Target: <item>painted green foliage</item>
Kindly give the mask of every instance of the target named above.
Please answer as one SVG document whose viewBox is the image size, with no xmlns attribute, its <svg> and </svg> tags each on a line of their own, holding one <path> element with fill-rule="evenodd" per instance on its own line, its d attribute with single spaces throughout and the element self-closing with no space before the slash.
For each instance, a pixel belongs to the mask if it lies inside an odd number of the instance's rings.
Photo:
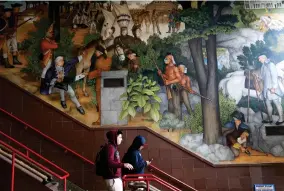
<svg viewBox="0 0 284 191">
<path fill-rule="evenodd" d="M 250 47 L 246 46 L 243 47 L 243 55 L 240 55 L 237 57 L 239 61 L 239 63 L 243 69 L 247 69 L 251 67 L 255 68 L 259 68 L 261 67 L 261 63 L 258 60 L 258 56 L 263 55 L 261 54 L 270 55 L 270 51 L 271 52 L 264 43 L 263 41 L 256 41 L 256 43 L 255 44 L 251 44 Z"/>
<path fill-rule="evenodd" d="M 257 16 L 256 15 L 252 10 L 240 9 L 239 11 L 241 18 L 241 20 L 245 26 L 249 27 L 249 24 L 257 20 Z"/>
<path fill-rule="evenodd" d="M 50 25 L 50 22 L 46 19 L 44 18 L 40 20 L 35 22 L 34 23 L 36 30 L 28 33 L 29 38 L 25 40 L 21 43 L 19 45 L 19 49 L 22 50 L 27 50 L 30 56 L 28 56 L 27 61 L 28 59 L 28 63 L 27 67 L 22 69 L 23 72 L 31 73 L 32 74 L 39 78 L 41 74 L 42 71 L 40 59 L 41 51 L 40 46 L 41 40 L 45 37 L 46 33 L 47 30 Z M 59 44 L 59 47 L 54 51 L 54 55 L 55 57 L 60 56 L 64 56 L 64 60 L 68 60 L 72 58 L 73 42 L 72 40 L 74 36 L 74 33 L 68 32 L 70 31 L 66 28 L 61 28 L 60 30 L 61 36 Z"/>
<path fill-rule="evenodd" d="M 235 101 L 227 98 L 220 92 L 219 93 L 219 98 L 220 112 L 220 116 L 221 124 L 222 126 L 231 119 L 230 114 L 234 112 L 232 111 L 235 111 L 237 106 L 236 107 Z M 194 133 L 199 133 L 203 132 L 202 117 L 202 108 L 200 103 L 195 106 L 193 115 L 191 115 L 185 118 L 186 125 L 186 128 L 190 128 L 191 132 Z"/>
<path fill-rule="evenodd" d="M 84 46 L 91 42 L 91 41 L 95 40 L 99 40 L 101 38 L 99 33 L 94 33 L 96 34 L 87 34 L 84 38 L 83 42 Z"/>
<path fill-rule="evenodd" d="M 131 49 L 135 51 L 138 55 L 140 60 L 141 65 L 141 69 L 145 71 L 154 71 L 156 74 L 156 69 L 155 63 L 159 68 L 159 69 L 163 70 L 165 66 L 164 62 L 164 58 L 167 53 L 170 52 L 174 55 L 175 55 L 175 60 L 178 64 L 181 63 L 186 63 L 188 62 L 187 58 L 182 55 L 182 52 L 179 45 L 170 44 L 166 44 L 164 43 L 164 39 L 161 38 L 157 35 L 151 35 L 147 41 L 147 45 L 146 43 L 142 43 L 136 44 L 131 45 Z M 189 71 L 191 76 L 193 75 L 192 71 Z"/>
<path fill-rule="evenodd" d="M 262 64 L 258 61 L 258 57 L 263 54 L 268 56 L 272 61 L 276 63 L 282 61 L 284 58 L 284 53 L 282 52 L 276 52 L 272 50 L 276 47 L 277 47 L 278 43 L 278 36 L 282 34 L 283 34 L 284 31 L 268 30 L 264 35 L 264 40 L 262 41 L 259 40 L 249 46 L 244 46 L 243 49 L 243 55 L 239 55 L 238 57 L 239 63 L 243 69 L 247 69 L 251 67 L 254 68 L 260 68 Z"/>
<path fill-rule="evenodd" d="M 228 33 L 235 29 L 236 29 L 235 24 L 238 20 L 237 15 L 220 15 L 218 18 L 217 23 L 216 21 L 214 22 L 210 13 L 210 8 L 206 6 L 204 6 L 198 9 L 186 9 L 182 11 L 180 17 L 180 21 L 185 23 L 186 27 L 187 28 L 183 31 L 178 33 L 173 34 L 165 39 L 165 43 L 172 44 L 170 43 L 176 44 L 180 43 L 196 38 L 202 38 L 207 39 L 209 34 L 210 35 L 214 35 L 220 33 Z M 224 3 L 224 7 L 228 2 L 219 2 L 221 7 L 222 5 L 223 7 L 222 3 Z"/>
<path fill-rule="evenodd" d="M 41 55 L 40 48 L 40 42 L 45 36 L 47 30 L 49 26 L 49 22 L 48 19 L 41 19 L 41 20 L 34 22 L 35 27 L 37 30 L 28 33 L 29 38 L 24 40 L 23 42 L 19 44 L 19 50 L 24 51 L 26 51 L 30 53 L 27 57 L 28 64 L 27 67 L 22 69 L 23 72 L 31 73 L 37 77 L 39 77 L 41 73 L 42 69 L 40 63 L 40 53 Z"/>
<path fill-rule="evenodd" d="M 138 108 L 142 108 L 142 109 L 144 113 L 148 113 L 151 118 L 152 119 L 156 122 L 160 119 L 160 115 L 159 113 L 160 107 L 160 103 L 162 102 L 161 98 L 157 96 L 157 93 L 160 89 L 159 85 L 157 85 L 157 82 L 151 80 L 146 76 L 139 75 L 137 79 L 135 80 L 134 81 L 131 77 L 128 83 L 127 91 L 120 96 L 121 99 L 127 99 L 123 101 L 122 110 L 120 116 L 121 120 L 130 115 L 131 117 L 135 117 Z"/>
<path fill-rule="evenodd" d="M 135 44 L 131 46 L 131 49 L 135 51 L 139 56 L 140 61 L 141 65 L 141 69 L 145 70 L 149 70 L 152 71 L 156 69 L 154 63 L 158 58 L 159 56 L 159 52 L 154 50 L 151 44 L 139 43 L 141 44 Z"/>
</svg>

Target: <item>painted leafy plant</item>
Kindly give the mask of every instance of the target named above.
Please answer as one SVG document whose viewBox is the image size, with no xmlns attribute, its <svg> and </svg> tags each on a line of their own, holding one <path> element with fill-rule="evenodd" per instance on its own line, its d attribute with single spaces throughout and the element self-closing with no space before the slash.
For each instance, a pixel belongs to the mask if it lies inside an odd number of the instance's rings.
<svg viewBox="0 0 284 191">
<path fill-rule="evenodd" d="M 223 92 L 219 92 L 219 100 L 220 114 L 221 126 L 223 127 L 225 123 L 231 120 L 231 116 L 230 116 L 237 108 L 237 106 L 235 104 L 235 100 L 230 99 L 226 97 L 221 93 Z M 193 115 L 191 115 L 187 117 L 185 117 L 185 126 L 186 128 L 190 128 L 192 133 L 199 133 L 203 132 L 202 113 L 202 108 L 200 103 L 199 103 L 196 105 L 195 106 Z"/>
<path fill-rule="evenodd" d="M 137 108 L 141 108 L 143 112 L 148 114 L 150 118 L 154 120 L 155 122 L 159 121 L 160 117 L 159 111 L 160 109 L 160 103 L 162 102 L 161 98 L 157 95 L 157 93 L 160 89 L 160 88 L 156 81 L 152 81 L 146 76 L 139 75 L 137 79 L 135 80 L 134 81 L 131 77 L 128 83 L 127 91 L 120 96 L 120 99 L 123 99 L 122 110 L 119 117 L 120 119 L 121 120 L 130 115 L 131 117 L 135 117 L 137 112 Z"/>
</svg>

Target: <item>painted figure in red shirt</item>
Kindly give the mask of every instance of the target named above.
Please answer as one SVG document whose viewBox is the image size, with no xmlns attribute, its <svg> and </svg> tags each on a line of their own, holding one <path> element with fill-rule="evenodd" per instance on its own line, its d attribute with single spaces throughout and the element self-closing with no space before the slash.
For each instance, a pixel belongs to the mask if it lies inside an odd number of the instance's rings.
<svg viewBox="0 0 284 191">
<path fill-rule="evenodd" d="M 58 48 L 58 44 L 53 40 L 53 24 L 51 24 L 51 25 L 48 29 L 46 33 L 46 34 L 45 38 L 42 39 L 41 44 L 42 59 L 42 62 L 41 62 L 43 70 L 42 73 L 41 78 L 45 78 L 46 71 L 50 68 L 52 60 L 53 50 Z"/>
<path fill-rule="evenodd" d="M 51 66 L 53 57 L 53 50 L 57 49 L 58 48 L 58 44 L 53 40 L 53 25 L 55 24 L 51 24 L 46 33 L 46 34 L 45 38 L 42 39 L 41 44 L 41 48 L 42 56 L 41 65 L 43 69 L 42 71 L 41 78 L 41 83 L 40 90 L 42 94 L 45 89 L 46 89 L 47 84 L 45 84 L 45 80 L 46 73 Z"/>
</svg>

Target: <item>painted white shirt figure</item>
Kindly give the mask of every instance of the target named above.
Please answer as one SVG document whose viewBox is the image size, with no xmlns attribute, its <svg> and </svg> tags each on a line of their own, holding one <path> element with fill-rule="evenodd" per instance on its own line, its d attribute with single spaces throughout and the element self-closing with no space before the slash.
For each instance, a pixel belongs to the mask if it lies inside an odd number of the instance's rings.
<svg viewBox="0 0 284 191">
<path fill-rule="evenodd" d="M 284 82 L 283 84 L 284 80 L 284 61 L 282 61 L 278 63 L 277 62 L 276 66 L 278 77 L 278 82 L 280 90 L 282 95 L 284 94 Z"/>
<path fill-rule="evenodd" d="M 265 55 L 261 55 L 260 57 L 259 55 L 259 60 L 262 64 L 261 71 L 261 77 L 263 81 L 263 97 L 264 95 L 268 116 L 268 120 L 263 120 L 263 123 L 272 123 L 272 114 L 273 110 L 272 103 L 273 102 L 277 109 L 277 110 L 279 117 L 278 121 L 274 124 L 278 125 L 282 124 L 284 122 L 283 119 L 283 109 L 281 103 L 281 93 L 278 82 L 278 74 L 277 69 L 274 63 L 271 62 Z"/>
<path fill-rule="evenodd" d="M 268 60 L 262 65 L 261 70 L 261 79 L 262 77 L 264 87 L 263 88 L 263 94 L 264 98 L 270 100 L 279 99 L 279 96 L 275 94 L 271 93 L 271 89 L 275 89 L 276 94 L 280 94 L 278 82 L 278 75 L 277 70 L 275 64 Z"/>
</svg>

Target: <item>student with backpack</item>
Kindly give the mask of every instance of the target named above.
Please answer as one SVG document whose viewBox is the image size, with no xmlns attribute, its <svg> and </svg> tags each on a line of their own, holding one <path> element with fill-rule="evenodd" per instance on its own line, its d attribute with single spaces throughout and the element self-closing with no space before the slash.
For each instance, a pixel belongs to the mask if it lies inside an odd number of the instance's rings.
<svg viewBox="0 0 284 191">
<path fill-rule="evenodd" d="M 151 164 L 151 161 L 145 161 L 142 156 L 141 154 L 141 150 L 145 147 L 146 143 L 146 139 L 143 136 L 139 135 L 135 137 L 132 144 L 129 148 L 127 152 L 124 156 L 122 160 L 122 162 L 129 163 L 135 168 L 131 169 L 123 169 L 122 175 L 130 174 L 144 174 L 144 168 Z"/>
<path fill-rule="evenodd" d="M 97 155 L 95 164 L 96 166 L 96 173 L 98 176 L 102 176 L 105 181 L 106 184 L 109 191 L 123 191 L 123 185 L 121 177 L 122 174 L 120 169 L 125 168 L 130 170 L 134 169 L 132 165 L 128 163 L 121 163 L 119 153 L 117 149 L 118 145 L 120 145 L 122 141 L 122 132 L 118 130 L 112 130 L 106 133 L 106 135 L 108 140 L 108 143 L 101 147 L 101 149 Z"/>
</svg>

